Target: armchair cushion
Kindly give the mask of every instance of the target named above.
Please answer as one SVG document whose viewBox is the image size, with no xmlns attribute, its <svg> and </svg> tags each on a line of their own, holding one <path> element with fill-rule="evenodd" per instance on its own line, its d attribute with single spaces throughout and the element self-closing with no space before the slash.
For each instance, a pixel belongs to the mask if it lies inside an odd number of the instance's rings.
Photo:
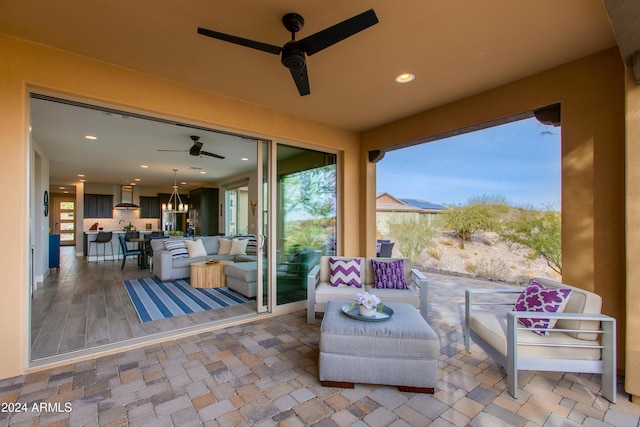
<svg viewBox="0 0 640 427">
<path fill-rule="evenodd" d="M 330 257 L 329 261 L 330 269 L 330 286 L 338 286 L 342 284 L 349 286 L 354 286 L 361 289 L 363 285 L 361 278 L 361 258 L 347 259 L 341 259 Z"/>
<path fill-rule="evenodd" d="M 404 277 L 404 261 L 401 259 L 390 261 L 383 261 L 372 259 L 371 262 L 374 275 L 374 283 L 373 287 L 376 289 L 400 289 L 402 290 L 407 289 L 407 284 Z"/>
<path fill-rule="evenodd" d="M 517 330 L 518 342 L 525 342 L 531 344 L 518 346 L 518 358 L 568 359 L 598 360 L 602 355 L 597 341 L 586 341 L 574 338 L 565 333 L 557 332 L 544 337 L 529 330 Z M 469 319 L 471 329 L 484 341 L 499 352 L 502 356 L 507 357 L 507 325 L 505 316 L 492 313 L 484 313 L 480 312 L 475 314 Z"/>
<path fill-rule="evenodd" d="M 563 312 L 568 300 L 571 290 L 566 288 L 546 288 L 535 280 L 532 280 L 525 290 L 519 296 L 514 307 L 514 311 L 536 312 L 559 313 Z M 542 318 L 518 318 L 519 322 L 525 326 L 531 328 L 536 328 L 535 333 L 544 336 L 548 336 L 547 328 L 553 328 L 556 323 L 556 319 Z"/>
</svg>

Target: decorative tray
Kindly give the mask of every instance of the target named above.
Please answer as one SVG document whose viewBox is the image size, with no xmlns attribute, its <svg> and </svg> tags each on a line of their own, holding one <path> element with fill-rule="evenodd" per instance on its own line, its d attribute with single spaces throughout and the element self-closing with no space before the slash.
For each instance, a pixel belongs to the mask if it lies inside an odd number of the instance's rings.
<svg viewBox="0 0 640 427">
<path fill-rule="evenodd" d="M 378 322 L 388 320 L 394 313 L 392 309 L 387 306 L 383 307 L 383 311 L 381 312 L 376 311 L 375 316 L 363 316 L 359 314 L 359 311 L 357 306 L 350 310 L 351 303 L 342 305 L 342 311 L 349 317 L 356 320 L 371 322 Z"/>
</svg>

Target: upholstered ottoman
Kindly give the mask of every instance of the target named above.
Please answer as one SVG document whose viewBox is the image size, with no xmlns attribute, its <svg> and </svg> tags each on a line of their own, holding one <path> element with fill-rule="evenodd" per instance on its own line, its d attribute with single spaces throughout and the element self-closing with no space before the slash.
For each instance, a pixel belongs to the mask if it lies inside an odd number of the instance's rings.
<svg viewBox="0 0 640 427">
<path fill-rule="evenodd" d="M 355 383 L 381 384 L 397 386 L 404 391 L 433 393 L 438 377 L 438 359 L 440 352 L 439 338 L 420 314 L 417 309 L 406 303 L 390 303 L 386 305 L 395 312 L 390 319 L 379 322 L 360 321 L 347 317 L 340 308 L 351 301 L 328 301 L 321 327 L 319 363 L 319 374 L 321 385 L 327 386 L 353 388 Z"/>
<path fill-rule="evenodd" d="M 226 276 L 227 286 L 230 289 L 240 293 L 248 298 L 254 298 L 257 294 L 256 282 L 257 272 L 257 262 L 253 261 L 254 262 L 245 262 L 229 264 L 224 267 L 224 272 Z"/>
</svg>

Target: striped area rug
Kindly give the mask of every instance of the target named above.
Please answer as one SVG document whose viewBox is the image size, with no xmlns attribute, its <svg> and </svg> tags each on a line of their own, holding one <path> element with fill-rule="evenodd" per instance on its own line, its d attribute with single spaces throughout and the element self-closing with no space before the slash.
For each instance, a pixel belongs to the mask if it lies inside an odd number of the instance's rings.
<svg viewBox="0 0 640 427">
<path fill-rule="evenodd" d="M 250 302 L 244 296 L 225 287 L 200 289 L 191 287 L 188 279 L 169 282 L 163 282 L 154 277 L 150 278 L 127 280 L 123 281 L 130 298 L 137 312 L 141 322 L 145 322 L 225 307 Z"/>
</svg>

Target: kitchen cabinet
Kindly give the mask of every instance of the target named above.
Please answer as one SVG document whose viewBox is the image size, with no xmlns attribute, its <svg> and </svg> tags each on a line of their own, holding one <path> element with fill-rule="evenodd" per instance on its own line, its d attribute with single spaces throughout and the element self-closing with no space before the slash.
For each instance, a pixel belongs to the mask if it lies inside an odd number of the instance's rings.
<svg viewBox="0 0 640 427">
<path fill-rule="evenodd" d="M 161 218 L 161 206 L 159 197 L 150 197 L 140 196 L 140 218 Z"/>
<path fill-rule="evenodd" d="M 190 202 L 190 224 L 194 227 L 195 235 L 219 235 L 219 189 L 215 188 L 200 188 L 190 192 L 189 198 Z"/>
<path fill-rule="evenodd" d="M 85 194 L 84 199 L 84 218 L 113 218 L 113 195 Z"/>
</svg>

